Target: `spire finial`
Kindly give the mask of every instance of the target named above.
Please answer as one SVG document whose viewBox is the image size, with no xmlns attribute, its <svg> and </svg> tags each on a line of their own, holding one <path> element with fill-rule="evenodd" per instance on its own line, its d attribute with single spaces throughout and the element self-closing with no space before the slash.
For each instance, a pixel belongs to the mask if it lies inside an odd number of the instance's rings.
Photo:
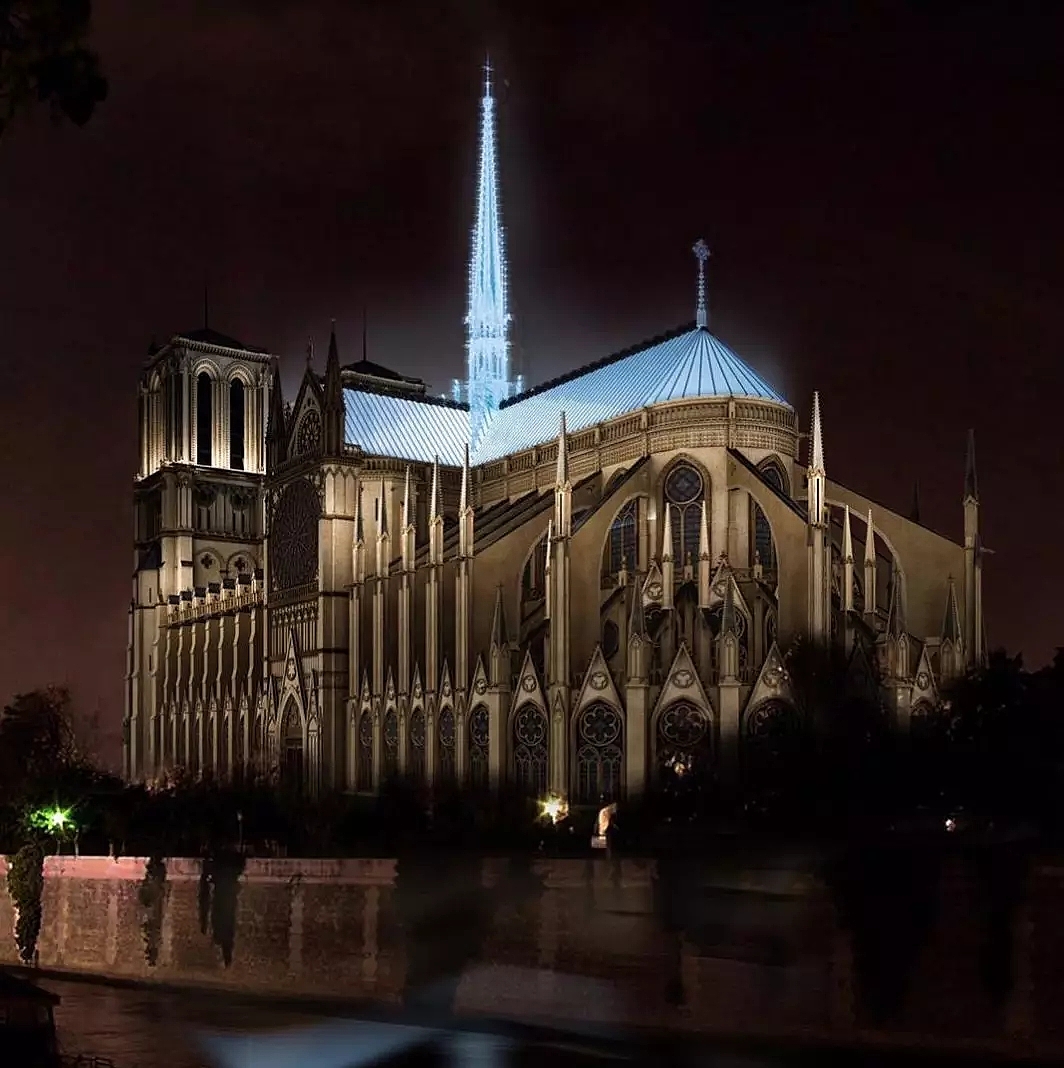
<svg viewBox="0 0 1064 1068">
<path fill-rule="evenodd" d="M 825 471 L 819 393 L 814 391 L 813 417 L 812 422 L 812 437 L 811 470 L 821 473 Z"/>
<path fill-rule="evenodd" d="M 707 315 L 705 277 L 705 264 L 711 253 L 704 239 L 699 239 L 693 247 L 693 252 L 698 262 L 698 281 L 696 315 L 696 324 L 698 328 L 706 329 L 707 325 Z"/>
<path fill-rule="evenodd" d="M 964 500 L 970 499 L 977 502 L 979 498 L 976 468 L 975 447 L 975 429 L 968 429 L 964 487 Z"/>
<path fill-rule="evenodd" d="M 490 97 L 492 90 L 492 84 L 491 80 L 492 70 L 490 55 L 486 55 L 483 68 L 484 74 L 484 93 L 485 97 Z"/>
<path fill-rule="evenodd" d="M 308 336 L 306 350 L 306 362 L 308 369 L 312 366 L 314 353 L 313 337 Z"/>
</svg>

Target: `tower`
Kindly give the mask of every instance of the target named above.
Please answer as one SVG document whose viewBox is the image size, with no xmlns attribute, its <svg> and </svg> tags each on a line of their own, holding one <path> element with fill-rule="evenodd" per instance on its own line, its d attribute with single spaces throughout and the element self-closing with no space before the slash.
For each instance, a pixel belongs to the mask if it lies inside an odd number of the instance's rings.
<svg viewBox="0 0 1064 1068">
<path fill-rule="evenodd" d="M 470 444 L 475 446 L 490 416 L 502 402 L 520 389 L 520 383 L 511 382 L 507 276 L 503 231 L 500 217 L 495 122 L 495 100 L 492 93 L 490 64 L 486 64 L 481 111 L 477 193 L 469 276 L 469 296 L 465 321 L 467 333 L 467 377 L 465 383 L 455 383 L 456 398 L 467 400 L 470 410 Z"/>
<path fill-rule="evenodd" d="M 144 778 L 176 763 L 227 771 L 236 760 L 232 743 L 220 747 L 220 711 L 226 699 L 235 704 L 255 691 L 260 665 L 247 658 L 238 664 L 234 654 L 234 635 L 254 632 L 261 622 L 262 606 L 257 597 L 261 569 L 261 521 L 263 477 L 266 465 L 266 415 L 270 408 L 271 356 L 206 327 L 173 336 L 163 347 L 153 346 L 141 374 L 139 393 L 139 468 L 134 485 L 134 574 L 129 627 L 124 756 L 124 772 L 128 778 Z M 178 707 L 196 705 L 200 707 L 196 722 L 187 724 L 189 743 L 177 725 Z"/>
</svg>

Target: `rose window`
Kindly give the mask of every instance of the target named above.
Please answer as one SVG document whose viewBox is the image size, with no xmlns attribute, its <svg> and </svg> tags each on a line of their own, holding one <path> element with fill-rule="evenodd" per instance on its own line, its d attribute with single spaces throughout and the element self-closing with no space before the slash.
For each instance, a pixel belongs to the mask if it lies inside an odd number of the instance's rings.
<svg viewBox="0 0 1064 1068">
<path fill-rule="evenodd" d="M 276 506 L 271 525 L 269 540 L 272 586 L 276 590 L 285 590 L 315 583 L 318 572 L 318 523 L 320 516 L 320 503 L 317 491 L 311 483 L 301 479 L 285 488 Z"/>
</svg>

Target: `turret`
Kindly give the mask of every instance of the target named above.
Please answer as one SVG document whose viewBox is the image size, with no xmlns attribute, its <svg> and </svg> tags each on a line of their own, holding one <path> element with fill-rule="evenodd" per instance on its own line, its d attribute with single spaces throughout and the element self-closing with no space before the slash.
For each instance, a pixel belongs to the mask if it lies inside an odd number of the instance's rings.
<svg viewBox="0 0 1064 1068">
<path fill-rule="evenodd" d="M 270 391 L 270 401 L 269 416 L 266 435 L 267 469 L 272 473 L 284 461 L 287 442 L 287 431 L 279 362 L 275 358 L 272 369 L 272 383 Z"/>
<path fill-rule="evenodd" d="M 964 674 L 966 663 L 966 653 L 964 639 L 963 625 L 958 605 L 954 579 L 952 575 L 948 578 L 946 602 L 943 620 L 940 647 L 940 674 L 945 682 L 959 677 Z"/>
<path fill-rule="evenodd" d="M 721 682 L 733 682 L 737 679 L 739 672 L 738 639 L 734 601 L 733 583 L 729 573 L 726 579 L 721 630 L 718 640 L 718 659 Z"/>
<path fill-rule="evenodd" d="M 982 661 L 982 631 L 981 549 L 979 525 L 979 497 L 976 466 L 974 429 L 968 431 L 963 498 L 964 524 L 965 574 L 964 632 L 965 644 L 969 667 Z"/>
<path fill-rule="evenodd" d="M 510 645 L 506 625 L 503 598 L 503 588 L 501 584 L 496 589 L 496 593 L 492 624 L 488 667 L 489 683 L 493 688 L 509 688 L 511 674 Z"/>
<path fill-rule="evenodd" d="M 709 534 L 709 528 L 706 502 L 703 497 L 700 513 L 699 548 L 698 583 L 698 598 L 699 608 L 706 609 L 710 608 L 712 569 L 711 550 Z"/>
<path fill-rule="evenodd" d="M 344 402 L 335 326 L 333 321 L 330 337 L 324 386 L 323 437 L 324 450 L 327 455 L 336 456 L 342 455 L 344 443 Z"/>
<path fill-rule="evenodd" d="M 854 560 L 851 525 L 851 516 L 848 504 L 844 509 L 842 543 L 842 590 L 841 605 L 843 616 L 844 647 L 848 652 L 852 647 L 854 638 L 852 616 L 854 609 Z"/>
<path fill-rule="evenodd" d="M 663 528 L 663 538 L 661 556 L 661 565 L 663 585 L 662 608 L 669 609 L 673 608 L 674 598 L 675 566 L 673 554 L 672 521 L 672 508 L 666 500 Z"/>
<path fill-rule="evenodd" d="M 877 570 L 875 540 L 872 512 L 871 507 L 867 514 L 864 553 L 864 614 L 867 622 L 874 630 L 877 598 Z"/>
<path fill-rule="evenodd" d="M 807 498 L 808 554 L 808 627 L 811 640 L 825 644 L 830 636 L 831 584 L 830 536 L 826 498 L 826 479 L 819 399 L 819 393 L 814 393 L 812 425 L 811 455 L 808 470 Z"/>
</svg>

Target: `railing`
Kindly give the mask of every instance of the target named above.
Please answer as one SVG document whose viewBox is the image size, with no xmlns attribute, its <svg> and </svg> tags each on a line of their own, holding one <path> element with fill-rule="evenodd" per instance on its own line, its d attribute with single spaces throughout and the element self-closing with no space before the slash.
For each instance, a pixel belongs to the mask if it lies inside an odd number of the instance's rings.
<svg viewBox="0 0 1064 1068">
<path fill-rule="evenodd" d="M 114 1062 L 108 1059 L 82 1054 L 73 1055 L 67 1054 L 60 1054 L 58 1063 L 62 1068 L 117 1068 Z"/>
</svg>

